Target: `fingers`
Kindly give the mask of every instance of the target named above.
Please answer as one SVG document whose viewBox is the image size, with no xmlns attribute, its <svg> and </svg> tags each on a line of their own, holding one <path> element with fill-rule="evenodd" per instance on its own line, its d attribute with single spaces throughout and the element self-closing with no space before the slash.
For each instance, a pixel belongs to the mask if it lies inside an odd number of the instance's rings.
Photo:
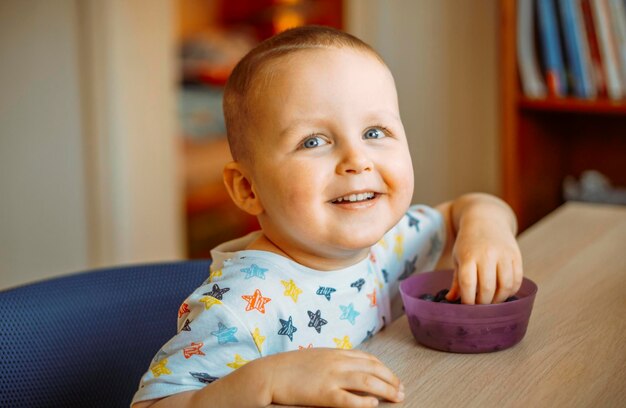
<svg viewBox="0 0 626 408">
<path fill-rule="evenodd" d="M 348 390 L 367 393 L 394 402 L 401 402 L 404 398 L 403 388 L 391 384 L 373 373 L 359 372 L 355 372 L 345 378 L 346 380 L 342 387 L 343 389 Z"/>
<path fill-rule="evenodd" d="M 378 398 L 371 396 L 360 396 L 351 392 L 342 389 L 338 389 L 331 394 L 331 397 L 327 404 L 323 406 L 344 407 L 357 408 L 376 407 L 379 403 Z"/>
<path fill-rule="evenodd" d="M 513 262 L 499 262 L 497 268 L 497 289 L 493 298 L 493 303 L 499 303 L 504 302 L 507 298 L 515 293 L 513 289 L 514 285 Z"/>
<path fill-rule="evenodd" d="M 477 271 L 478 279 L 477 286 L 476 303 L 481 304 L 488 304 L 492 303 L 496 289 L 496 275 L 497 275 L 495 262 L 488 258 L 477 267 Z"/>
<path fill-rule="evenodd" d="M 459 266 L 458 275 L 458 281 L 460 288 L 461 298 L 462 304 L 475 304 L 476 291 L 477 285 L 477 268 L 475 262 L 467 262 Z"/>
<path fill-rule="evenodd" d="M 459 285 L 458 280 L 458 268 L 455 268 L 453 275 L 453 277 L 450 289 L 447 295 L 446 296 L 446 300 L 450 301 L 450 302 L 455 300 L 459 297 L 460 293 Z"/>
</svg>

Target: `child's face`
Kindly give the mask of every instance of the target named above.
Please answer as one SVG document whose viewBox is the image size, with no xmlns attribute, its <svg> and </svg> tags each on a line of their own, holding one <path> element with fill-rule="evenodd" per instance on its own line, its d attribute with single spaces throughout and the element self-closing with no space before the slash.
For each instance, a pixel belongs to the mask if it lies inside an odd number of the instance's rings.
<svg viewBox="0 0 626 408">
<path fill-rule="evenodd" d="M 401 217 L 409 206 L 413 190 L 413 171 L 404 130 L 400 118 L 394 81 L 388 69 L 370 54 L 347 48 L 300 51 L 280 60 L 268 85 L 263 87 L 255 107 L 256 118 L 251 127 L 250 140 L 254 161 L 249 173 L 252 185 L 263 209 L 259 219 L 265 235 L 286 254 L 307 266 L 320 269 L 330 269 L 362 259 L 368 251 Z"/>
</svg>

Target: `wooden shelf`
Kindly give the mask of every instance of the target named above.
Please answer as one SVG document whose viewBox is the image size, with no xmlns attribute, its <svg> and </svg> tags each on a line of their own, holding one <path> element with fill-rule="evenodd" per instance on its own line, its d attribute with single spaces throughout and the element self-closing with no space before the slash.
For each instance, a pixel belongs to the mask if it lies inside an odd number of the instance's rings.
<svg viewBox="0 0 626 408">
<path fill-rule="evenodd" d="M 502 128 L 501 136 L 502 168 L 502 187 L 503 197 L 517 214 L 521 230 L 529 227 L 563 203 L 562 184 L 565 177 L 572 176 L 578 178 L 586 170 L 596 170 L 607 176 L 614 186 L 626 186 L 626 161 L 623 156 L 626 151 L 626 100 L 616 102 L 605 99 L 587 100 L 572 98 L 562 98 L 532 99 L 524 97 L 521 90 L 518 70 L 516 28 L 516 1 L 500 0 L 500 65 Z"/>
<path fill-rule="evenodd" d="M 585 100 L 570 98 L 562 98 L 558 99 L 554 98 L 546 99 L 532 99 L 521 96 L 518 100 L 518 108 L 528 111 L 565 112 L 588 114 L 605 114 L 614 115 L 612 114 L 622 115 L 626 114 L 626 101 L 613 101 L 604 99 L 590 100 Z"/>
</svg>

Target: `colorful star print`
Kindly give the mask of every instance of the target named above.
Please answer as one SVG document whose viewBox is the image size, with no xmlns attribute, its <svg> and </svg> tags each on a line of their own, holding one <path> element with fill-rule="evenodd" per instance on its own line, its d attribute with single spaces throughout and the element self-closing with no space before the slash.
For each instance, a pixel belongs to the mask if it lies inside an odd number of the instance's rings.
<svg viewBox="0 0 626 408">
<path fill-rule="evenodd" d="M 205 304 L 205 310 L 209 309 L 213 306 L 218 304 L 222 304 L 223 303 L 219 300 L 211 296 L 205 296 L 201 298 L 200 297 L 199 301 Z"/>
<path fill-rule="evenodd" d="M 240 270 L 241 272 L 246 274 L 245 279 L 249 279 L 253 277 L 259 278 L 265 280 L 265 274 L 268 270 L 269 269 L 262 268 L 255 264 L 252 264 L 250 267 L 244 268 Z"/>
<path fill-rule="evenodd" d="M 313 344 L 311 343 L 310 343 L 306 346 L 300 346 L 299 344 L 298 349 L 301 350 L 313 348 Z"/>
<path fill-rule="evenodd" d="M 387 242 L 384 237 L 380 239 L 378 243 L 380 246 L 386 249 L 388 248 L 388 246 Z"/>
<path fill-rule="evenodd" d="M 173 373 L 166 367 L 168 360 L 167 358 L 161 360 L 155 365 L 150 369 L 154 376 L 154 377 L 158 377 L 161 375 L 168 375 Z"/>
<path fill-rule="evenodd" d="M 218 326 L 218 330 L 210 333 L 217 338 L 219 344 L 234 343 L 238 341 L 234 334 L 238 331 L 236 327 L 228 327 L 219 321 Z"/>
<path fill-rule="evenodd" d="M 266 336 L 261 336 L 259 328 L 257 326 L 254 331 L 252 335 L 255 344 L 260 353 L 262 353 L 262 345 L 266 338 Z"/>
<path fill-rule="evenodd" d="M 216 270 L 211 270 L 209 276 L 209 282 L 212 282 L 217 278 L 222 276 L 222 269 L 214 269 Z"/>
<path fill-rule="evenodd" d="M 226 288 L 220 289 L 220 287 L 216 284 L 214 284 L 211 291 L 203 294 L 204 295 L 213 297 L 219 300 L 223 300 L 223 294 L 229 291 L 230 289 L 231 288 Z"/>
<path fill-rule="evenodd" d="M 205 384 L 209 384 L 219 379 L 219 377 L 215 377 L 210 375 L 210 374 L 202 372 L 189 372 L 189 374 L 195 378 L 200 382 Z"/>
<path fill-rule="evenodd" d="M 442 246 L 442 242 L 438 234 L 435 234 L 431 236 L 430 243 L 431 245 L 428 253 L 427 256 L 431 258 L 433 257 L 440 252 Z"/>
<path fill-rule="evenodd" d="M 403 244 L 404 240 L 404 239 L 403 235 L 399 234 L 398 233 L 395 237 L 395 241 L 394 252 L 397 256 L 398 259 L 401 259 L 404 252 Z"/>
<path fill-rule="evenodd" d="M 409 227 L 415 227 L 416 231 L 419 232 L 420 232 L 420 230 L 419 226 L 420 220 L 414 217 L 414 216 L 407 212 L 406 214 L 408 218 Z"/>
<path fill-rule="evenodd" d="M 311 311 L 307 311 L 310 320 L 308 324 L 308 327 L 313 327 L 319 333 L 321 333 L 321 326 L 322 326 L 328 323 L 327 320 L 323 319 L 321 316 L 321 312 L 319 309 L 314 313 Z"/>
<path fill-rule="evenodd" d="M 341 306 L 339 306 L 342 312 L 341 316 L 340 317 L 341 320 L 348 320 L 353 326 L 355 323 L 355 318 L 361 313 L 353 309 L 354 308 L 353 303 L 351 303 L 347 306 L 339 305 Z"/>
<path fill-rule="evenodd" d="M 370 307 L 375 307 L 377 303 L 376 300 L 376 290 L 373 290 L 372 293 L 366 295 L 370 300 Z"/>
<path fill-rule="evenodd" d="M 287 296 L 291 297 L 294 302 L 297 302 L 299 294 L 301 294 L 302 290 L 297 287 L 295 283 L 291 278 L 287 283 L 287 281 L 281 280 L 282 285 L 286 288 L 285 289 L 284 295 Z"/>
<path fill-rule="evenodd" d="M 249 360 L 245 360 L 241 355 L 235 353 L 234 357 L 234 361 L 226 364 L 228 366 L 234 369 L 238 369 L 250 361 Z"/>
<path fill-rule="evenodd" d="M 376 263 L 377 261 L 376 257 L 373 251 L 370 251 L 369 258 L 372 263 Z"/>
<path fill-rule="evenodd" d="M 184 315 L 190 312 L 190 310 L 187 303 L 183 303 L 180 307 L 178 313 L 178 318 L 180 318 Z"/>
<path fill-rule="evenodd" d="M 403 280 L 409 277 L 415 270 L 415 264 L 417 261 L 417 255 L 411 260 L 406 260 L 405 263 L 404 270 L 400 277 L 399 276 L 399 280 Z"/>
<path fill-rule="evenodd" d="M 205 355 L 205 354 L 201 349 L 201 347 L 205 346 L 203 342 L 194 343 L 196 342 L 191 342 L 190 346 L 184 348 L 183 350 L 183 354 L 185 358 L 185 359 L 189 359 L 191 356 L 196 355 Z"/>
<path fill-rule="evenodd" d="M 181 331 L 191 331 L 191 329 L 190 325 L 191 321 L 188 319 L 187 318 L 182 328 L 181 327 Z"/>
<path fill-rule="evenodd" d="M 265 304 L 271 301 L 271 298 L 263 297 L 259 289 L 256 289 L 253 295 L 246 295 L 240 296 L 245 300 L 248 302 L 248 303 L 245 309 L 246 311 L 250 311 L 255 309 L 265 315 Z"/>
<path fill-rule="evenodd" d="M 385 283 L 388 283 L 388 277 L 389 275 L 386 269 L 382 269 L 383 278 Z"/>
<path fill-rule="evenodd" d="M 335 291 L 336 293 L 336 289 L 331 287 L 324 287 L 320 286 L 316 293 L 318 295 L 324 296 L 329 301 L 331 300 L 331 296 Z"/>
<path fill-rule="evenodd" d="M 279 318 L 280 323 L 282 326 L 280 330 L 278 332 L 279 335 L 285 335 L 289 337 L 290 341 L 293 341 L 293 333 L 297 331 L 297 329 L 293 324 L 292 317 L 290 316 L 288 320 L 284 320 Z"/>
<path fill-rule="evenodd" d="M 352 285 L 349 286 L 356 288 L 357 288 L 358 292 L 360 292 L 362 288 L 365 283 L 365 279 L 361 278 L 356 281 L 350 284 Z"/>
<path fill-rule="evenodd" d="M 332 338 L 335 343 L 337 348 L 340 349 L 352 349 L 353 346 L 350 342 L 349 336 L 345 336 L 341 339 L 337 338 Z"/>
<path fill-rule="evenodd" d="M 376 327 L 375 327 L 371 329 L 373 330 L 367 330 L 366 336 L 363 341 L 366 341 L 372 338 L 375 333 Z"/>
</svg>

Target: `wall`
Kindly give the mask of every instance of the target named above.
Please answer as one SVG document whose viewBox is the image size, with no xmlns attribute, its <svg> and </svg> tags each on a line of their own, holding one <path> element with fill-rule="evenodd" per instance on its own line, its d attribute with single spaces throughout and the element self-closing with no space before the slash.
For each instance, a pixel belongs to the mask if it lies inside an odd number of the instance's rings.
<svg viewBox="0 0 626 408">
<path fill-rule="evenodd" d="M 46 276 L 85 268 L 88 264 L 87 240 L 88 236 L 86 213 L 83 147 L 81 136 L 81 121 L 76 10 L 72 1 L 0 1 L 0 120 L 0 288 Z"/>
<path fill-rule="evenodd" d="M 499 159 L 497 90 L 497 2 L 493 0 L 460 1 L 456 0 L 398 0 L 390 1 L 368 0 L 348 0 L 347 5 L 347 30 L 366 40 L 380 52 L 394 74 L 399 95 L 402 116 L 414 161 L 415 185 L 414 201 L 435 204 L 470 191 L 499 192 Z"/>
<path fill-rule="evenodd" d="M 183 253 L 181 199 L 175 126 L 174 7 L 170 0 L 3 0 L 0 4 L 0 179 L 0 289 L 93 267 L 163 260 L 180 259 Z"/>
</svg>

